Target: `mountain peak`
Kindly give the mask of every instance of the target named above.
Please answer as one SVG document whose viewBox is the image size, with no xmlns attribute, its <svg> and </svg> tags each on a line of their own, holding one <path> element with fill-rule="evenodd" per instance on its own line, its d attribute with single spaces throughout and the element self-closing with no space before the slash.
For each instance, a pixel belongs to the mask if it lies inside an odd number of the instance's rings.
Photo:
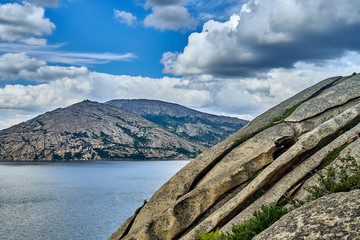
<svg viewBox="0 0 360 240">
<path fill-rule="evenodd" d="M 174 104 L 158 101 L 144 99 L 135 102 L 138 109 L 145 109 L 149 113 L 150 106 L 157 106 L 157 109 L 166 106 L 165 112 L 163 108 L 160 116 L 148 114 L 143 117 L 127 108 L 119 107 L 113 104 L 105 104 L 88 100 L 77 103 L 65 108 L 59 108 L 53 111 L 42 114 L 37 117 L 4 130 L 0 131 L 0 161 L 47 161 L 70 160 L 90 160 L 159 159 L 186 159 L 195 157 L 205 149 L 222 140 L 243 126 L 242 122 L 233 124 L 226 121 L 222 123 L 204 123 L 204 119 L 198 117 L 205 114 Z M 166 115 L 166 111 L 175 112 L 174 107 L 187 112 L 188 116 L 179 118 Z M 145 104 L 143 108 L 139 107 L 141 103 Z M 111 103 L 119 103 L 119 101 L 111 101 Z M 190 115 L 194 112 L 198 115 Z M 163 119 L 172 120 L 167 122 Z"/>
</svg>

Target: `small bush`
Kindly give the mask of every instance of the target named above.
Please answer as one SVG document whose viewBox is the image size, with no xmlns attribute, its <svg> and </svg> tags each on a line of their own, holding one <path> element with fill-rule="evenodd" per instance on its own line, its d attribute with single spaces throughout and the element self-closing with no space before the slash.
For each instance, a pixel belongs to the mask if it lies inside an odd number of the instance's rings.
<svg viewBox="0 0 360 240">
<path fill-rule="evenodd" d="M 229 238 L 227 234 L 223 233 L 220 232 L 218 228 L 216 231 L 208 233 L 200 233 L 200 239 L 203 240 L 228 240 Z"/>
<path fill-rule="evenodd" d="M 250 240 L 256 235 L 264 230 L 270 226 L 288 212 L 286 208 L 273 205 L 263 206 L 262 205 L 261 210 L 253 212 L 254 217 L 247 221 L 243 222 L 238 225 L 234 225 L 232 228 L 232 233 L 222 233 L 217 230 L 213 232 L 207 234 L 202 232 L 200 235 L 201 240 Z"/>
<path fill-rule="evenodd" d="M 324 172 L 318 172 L 319 179 L 319 185 L 311 186 L 304 189 L 311 193 L 311 196 L 308 197 L 308 201 L 316 199 L 328 194 L 339 192 L 345 192 L 350 191 L 356 189 L 360 189 L 360 165 L 356 163 L 355 158 L 348 156 L 341 159 L 343 164 L 340 168 L 340 172 L 336 172 L 334 168 L 330 167 Z"/>
<path fill-rule="evenodd" d="M 232 240 L 242 239 L 249 240 L 253 238 L 257 234 L 261 232 L 270 226 L 288 212 L 286 208 L 273 205 L 267 206 L 262 206 L 260 210 L 253 213 L 254 218 L 244 222 L 237 226 L 233 226 L 232 230 L 233 234 L 230 238 Z"/>
</svg>

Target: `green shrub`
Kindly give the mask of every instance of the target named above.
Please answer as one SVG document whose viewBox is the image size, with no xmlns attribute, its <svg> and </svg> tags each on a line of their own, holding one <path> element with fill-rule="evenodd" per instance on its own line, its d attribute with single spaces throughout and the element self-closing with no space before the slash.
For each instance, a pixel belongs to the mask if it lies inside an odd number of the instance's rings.
<svg viewBox="0 0 360 240">
<path fill-rule="evenodd" d="M 250 240 L 256 235 L 264 230 L 270 226 L 288 212 L 286 208 L 273 205 L 268 206 L 262 206 L 260 210 L 253 213 L 254 217 L 247 221 L 242 222 L 238 225 L 234 225 L 232 228 L 232 233 L 222 233 L 217 230 L 215 232 L 211 232 L 207 234 L 202 232 L 200 235 L 201 240 Z"/>
<path fill-rule="evenodd" d="M 308 201 L 316 199 L 328 194 L 339 192 L 343 192 L 350 191 L 356 189 L 360 189 L 360 165 L 356 163 L 355 158 L 348 156 L 341 159 L 343 164 L 337 173 L 334 168 L 330 167 L 324 172 L 318 172 L 318 177 L 319 185 L 311 186 L 304 188 L 312 195 L 308 197 Z"/>
<path fill-rule="evenodd" d="M 286 208 L 273 205 L 267 206 L 262 206 L 260 210 L 253 213 L 254 218 L 244 222 L 237 226 L 233 226 L 232 231 L 233 233 L 229 239 L 234 240 L 242 239 L 249 240 L 253 238 L 257 234 L 261 232 L 270 226 L 288 212 Z"/>
<path fill-rule="evenodd" d="M 200 233 L 200 239 L 203 240 L 225 240 L 229 239 L 227 234 L 223 233 L 220 232 L 218 228 L 216 231 L 208 233 Z"/>
</svg>

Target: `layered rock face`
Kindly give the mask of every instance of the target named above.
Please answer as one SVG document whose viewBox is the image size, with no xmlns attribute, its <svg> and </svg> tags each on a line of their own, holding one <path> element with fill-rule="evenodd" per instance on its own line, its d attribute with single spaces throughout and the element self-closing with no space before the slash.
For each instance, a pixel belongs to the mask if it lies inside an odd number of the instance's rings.
<svg viewBox="0 0 360 240">
<path fill-rule="evenodd" d="M 342 151 L 336 159 L 325 168 L 341 166 L 341 158 L 349 155 L 358 160 L 360 159 L 360 94 L 360 75 L 354 74 L 346 77 L 335 77 L 324 80 L 276 106 L 258 117 L 227 139 L 201 154 L 177 173 L 155 193 L 149 201 L 130 218 L 112 235 L 109 239 L 198 239 L 201 232 L 210 232 L 218 228 L 222 231 L 230 231 L 232 226 L 252 217 L 253 212 L 260 209 L 262 205 L 277 204 L 286 197 L 291 196 L 301 200 L 306 198 L 308 192 L 304 190 L 305 186 L 316 184 L 317 179 L 313 172 L 318 170 L 326 155 L 331 151 L 340 147 Z M 327 200 L 319 203 L 326 204 Z"/>
<path fill-rule="evenodd" d="M 323 197 L 318 200 L 308 203 L 300 208 L 291 212 L 282 218 L 273 225 L 252 239 L 257 240 L 282 239 L 358 239 L 360 232 L 360 190 L 353 190 L 355 191 L 332 194 Z"/>
</svg>

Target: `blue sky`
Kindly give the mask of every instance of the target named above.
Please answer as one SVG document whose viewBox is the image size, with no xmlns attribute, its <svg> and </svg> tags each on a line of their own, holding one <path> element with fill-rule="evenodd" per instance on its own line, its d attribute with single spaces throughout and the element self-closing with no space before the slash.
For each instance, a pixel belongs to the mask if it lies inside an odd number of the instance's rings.
<svg viewBox="0 0 360 240">
<path fill-rule="evenodd" d="M 109 1 L 81 0 L 61 5 L 56 8 L 51 8 L 46 10 L 46 16 L 53 20 L 54 24 L 58 27 L 48 39 L 49 42 L 55 43 L 62 43 L 65 45 L 61 49 L 65 51 L 101 53 L 111 53 L 121 55 L 129 53 L 133 54 L 134 58 L 128 58 L 128 61 L 113 61 L 102 64 L 92 64 L 88 65 L 89 70 L 115 74 L 139 75 L 153 77 L 163 77 L 161 61 L 160 60 L 163 52 L 181 50 L 186 44 L 188 34 L 184 32 L 172 31 L 160 31 L 153 28 L 146 28 L 140 22 L 151 10 L 145 10 L 142 4 L 132 1 Z M 114 10 L 130 12 L 139 20 L 133 22 L 130 26 L 115 17 Z"/>
<path fill-rule="evenodd" d="M 173 102 L 208 112 L 250 119 L 285 99 L 323 79 L 338 75 L 349 75 L 360 70 L 360 1 L 354 0 L 283 1 L 277 0 L 152 0 L 42 0 L 12 1 L 0 0 L 0 130 L 45 112 L 87 99 L 103 102 L 114 98 L 141 98 L 156 99 Z"/>
</svg>

